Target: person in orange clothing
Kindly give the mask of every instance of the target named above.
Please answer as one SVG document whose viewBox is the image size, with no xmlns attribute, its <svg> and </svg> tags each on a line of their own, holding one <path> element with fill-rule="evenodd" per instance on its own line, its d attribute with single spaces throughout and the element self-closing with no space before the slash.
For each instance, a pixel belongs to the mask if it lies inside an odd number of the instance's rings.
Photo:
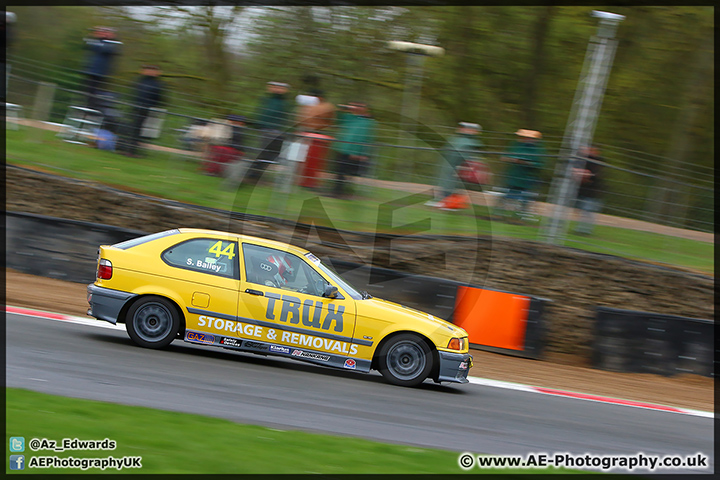
<svg viewBox="0 0 720 480">
<path fill-rule="evenodd" d="M 299 132 L 310 142 L 305 161 L 300 174 L 299 185 L 306 188 L 315 189 L 318 185 L 318 175 L 323 169 L 330 144 L 334 138 L 326 133 L 335 123 L 335 106 L 327 100 L 324 93 L 319 90 L 315 90 L 310 93 L 318 99 L 318 103 L 311 105 L 303 105 L 299 112 Z"/>
</svg>

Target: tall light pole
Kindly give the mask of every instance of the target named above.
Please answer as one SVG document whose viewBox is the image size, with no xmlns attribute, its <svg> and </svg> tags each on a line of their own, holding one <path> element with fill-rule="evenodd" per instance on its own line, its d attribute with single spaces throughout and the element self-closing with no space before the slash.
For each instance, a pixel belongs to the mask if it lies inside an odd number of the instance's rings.
<svg viewBox="0 0 720 480">
<path fill-rule="evenodd" d="M 599 11 L 593 11 L 592 16 L 599 19 L 598 29 L 595 35 L 591 37 L 564 137 L 550 195 L 550 203 L 555 205 L 552 215 L 542 230 L 547 242 L 551 244 L 563 244 L 568 225 L 568 213 L 575 201 L 579 183 L 573 178 L 573 166 L 584 168 L 584 158 L 578 157 L 578 150 L 582 147 L 591 145 L 598 115 L 601 107 L 607 81 L 618 41 L 614 39 L 618 24 L 626 17 L 622 15 Z M 577 160 L 577 165 L 572 161 Z"/>
<path fill-rule="evenodd" d="M 401 41 L 391 41 L 386 44 L 390 49 L 406 53 L 407 66 L 401 111 L 401 116 L 400 129 L 398 135 L 398 143 L 401 143 L 404 131 L 412 141 L 415 131 L 415 126 L 418 120 L 424 63 L 426 56 L 438 57 L 444 55 L 445 50 L 441 47 L 430 45 Z"/>
</svg>

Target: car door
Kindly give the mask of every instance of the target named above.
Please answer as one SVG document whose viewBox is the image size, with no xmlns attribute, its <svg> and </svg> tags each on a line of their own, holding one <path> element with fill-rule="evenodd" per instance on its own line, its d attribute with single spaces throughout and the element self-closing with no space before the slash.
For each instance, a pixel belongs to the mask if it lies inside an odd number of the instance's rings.
<svg viewBox="0 0 720 480">
<path fill-rule="evenodd" d="M 216 238 L 193 238 L 176 244 L 162 252 L 161 258 L 168 267 L 168 273 L 162 283 L 179 295 L 187 312 L 185 316 L 186 332 L 185 339 L 192 342 L 207 344 L 220 344 L 221 335 L 234 326 L 237 307 L 237 293 L 239 286 L 239 264 L 237 256 L 238 247 L 236 241 Z"/>
<path fill-rule="evenodd" d="M 242 242 L 242 250 L 244 267 L 238 302 L 238 317 L 265 328 L 255 336 L 259 341 L 268 342 L 267 349 L 273 353 L 285 354 L 305 360 L 342 367 L 347 357 L 353 354 L 358 346 L 352 344 L 355 322 L 355 301 L 304 258 L 288 252 L 256 244 Z M 328 284 L 339 289 L 336 299 L 324 296 Z"/>
</svg>

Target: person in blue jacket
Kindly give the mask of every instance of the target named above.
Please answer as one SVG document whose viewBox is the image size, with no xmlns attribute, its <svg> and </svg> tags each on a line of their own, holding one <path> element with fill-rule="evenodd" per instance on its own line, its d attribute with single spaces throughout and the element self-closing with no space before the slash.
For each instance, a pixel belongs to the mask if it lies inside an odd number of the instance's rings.
<svg viewBox="0 0 720 480">
<path fill-rule="evenodd" d="M 122 43 L 115 38 L 115 33 L 114 29 L 106 27 L 95 27 L 91 36 L 84 39 L 88 54 L 84 68 L 82 72 L 86 75 L 85 82 L 85 90 L 87 97 L 86 104 L 88 108 L 98 109 L 99 105 L 97 97 L 98 92 L 107 90 L 107 79 L 111 73 L 115 57 L 119 54 Z"/>
<path fill-rule="evenodd" d="M 122 153 L 128 156 L 135 157 L 139 157 L 138 149 L 142 128 L 152 109 L 160 106 L 164 101 L 164 85 L 160 78 L 162 72 L 159 66 L 150 64 L 142 65 L 141 74 L 135 85 L 135 95 L 131 121 L 127 140 L 121 145 Z"/>
</svg>

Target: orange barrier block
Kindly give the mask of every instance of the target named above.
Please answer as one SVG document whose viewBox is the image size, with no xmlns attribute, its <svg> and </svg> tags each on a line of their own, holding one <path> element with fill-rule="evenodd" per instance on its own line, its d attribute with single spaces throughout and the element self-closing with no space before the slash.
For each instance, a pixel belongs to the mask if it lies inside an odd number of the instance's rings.
<svg viewBox="0 0 720 480">
<path fill-rule="evenodd" d="M 458 287 L 458 291 L 453 322 L 467 331 L 469 336 L 469 343 L 486 346 L 515 350 L 524 350 L 526 327 L 530 297 L 510 293 L 494 291 L 471 287 Z"/>
</svg>

